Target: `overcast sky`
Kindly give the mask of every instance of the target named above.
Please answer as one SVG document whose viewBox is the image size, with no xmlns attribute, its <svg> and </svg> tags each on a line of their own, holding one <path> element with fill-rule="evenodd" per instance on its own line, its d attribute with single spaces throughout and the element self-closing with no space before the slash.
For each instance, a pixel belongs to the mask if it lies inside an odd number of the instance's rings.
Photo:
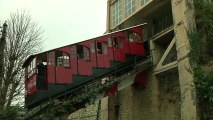
<svg viewBox="0 0 213 120">
<path fill-rule="evenodd" d="M 29 11 L 33 19 L 33 20 L 37 21 L 44 31 L 45 31 L 44 36 L 45 40 L 43 44 L 44 48 L 43 50 L 49 50 L 58 47 L 70 44 L 88 39 L 102 35 L 105 32 L 106 28 L 107 4 L 107 0 L 0 0 L 0 19 L 1 23 L 8 18 L 11 12 L 15 12 L 17 10 L 24 10 Z"/>
</svg>

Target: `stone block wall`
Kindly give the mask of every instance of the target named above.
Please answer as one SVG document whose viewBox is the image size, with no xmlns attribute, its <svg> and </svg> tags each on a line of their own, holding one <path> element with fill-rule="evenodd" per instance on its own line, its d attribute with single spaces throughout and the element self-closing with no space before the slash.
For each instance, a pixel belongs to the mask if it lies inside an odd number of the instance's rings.
<svg viewBox="0 0 213 120">
<path fill-rule="evenodd" d="M 151 81 L 148 81 L 147 85 L 145 89 L 139 89 L 132 86 L 130 86 L 121 91 L 117 94 L 118 96 L 119 111 L 118 116 L 118 120 L 147 120 L 151 118 L 152 118 L 152 111 L 153 113 L 152 106 L 152 102 L 151 97 L 152 93 L 151 86 Z"/>
<path fill-rule="evenodd" d="M 159 78 L 159 83 L 161 107 L 160 106 L 161 115 L 161 119 L 164 120 L 180 120 L 181 118 L 181 107 L 180 86 L 179 82 L 178 75 L 177 73 L 169 73 L 164 75 Z"/>
<path fill-rule="evenodd" d="M 94 104 L 90 105 L 85 108 L 83 108 L 69 115 L 68 119 L 71 120 L 97 120 L 97 115 L 98 111 L 99 101 L 96 101 Z"/>
</svg>

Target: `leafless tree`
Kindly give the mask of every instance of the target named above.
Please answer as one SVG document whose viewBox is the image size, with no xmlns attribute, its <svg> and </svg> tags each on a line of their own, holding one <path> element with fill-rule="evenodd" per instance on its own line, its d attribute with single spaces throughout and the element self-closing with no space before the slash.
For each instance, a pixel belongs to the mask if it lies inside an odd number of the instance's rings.
<svg viewBox="0 0 213 120">
<path fill-rule="evenodd" d="M 12 102 L 13 101 L 19 96 L 23 94 L 24 88 L 24 70 L 22 69 L 22 65 L 24 61 L 29 55 L 39 51 L 41 50 L 42 36 L 43 30 L 38 26 L 37 22 L 33 21 L 29 13 L 30 12 L 22 11 L 18 11 L 16 12 L 11 14 L 9 19 L 7 21 L 7 33 L 5 49 L 0 51 L 1 52 L 5 51 L 4 52 L 4 58 L 0 58 L 2 62 L 2 60 L 4 60 L 4 64 L 3 65 L 4 71 L 2 76 L 0 76 L 0 109 L 5 109 L 10 107 Z"/>
</svg>

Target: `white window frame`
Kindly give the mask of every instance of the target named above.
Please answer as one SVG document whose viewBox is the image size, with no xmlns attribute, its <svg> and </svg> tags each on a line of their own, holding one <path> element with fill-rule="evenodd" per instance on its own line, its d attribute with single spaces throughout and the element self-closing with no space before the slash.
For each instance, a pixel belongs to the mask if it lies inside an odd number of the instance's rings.
<svg viewBox="0 0 213 120">
<path fill-rule="evenodd" d="M 125 7 L 124 5 L 125 9 L 125 16 L 126 18 L 130 16 L 135 10 L 135 0 L 125 0 Z"/>
<path fill-rule="evenodd" d="M 114 26 L 115 26 L 119 24 L 121 22 L 122 16 L 121 9 L 122 11 L 121 6 L 122 8 L 121 4 L 121 0 L 117 0 L 112 6 L 112 13 L 113 23 L 112 21 L 113 25 Z"/>
<path fill-rule="evenodd" d="M 146 4 L 150 1 L 148 0 L 141 0 L 141 6 L 147 5 Z"/>
</svg>

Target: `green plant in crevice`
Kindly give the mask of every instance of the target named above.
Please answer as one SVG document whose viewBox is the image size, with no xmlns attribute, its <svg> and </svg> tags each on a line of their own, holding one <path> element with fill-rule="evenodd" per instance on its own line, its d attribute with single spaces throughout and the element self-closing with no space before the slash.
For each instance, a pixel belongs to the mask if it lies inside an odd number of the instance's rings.
<svg viewBox="0 0 213 120">
<path fill-rule="evenodd" d="M 195 84 L 196 85 L 197 93 L 198 96 L 201 114 L 201 120 L 202 118 L 206 119 L 208 115 L 207 114 L 211 113 L 213 106 L 212 108 L 213 102 L 213 69 L 211 70 L 206 70 L 205 68 L 212 62 L 213 58 L 213 4 L 211 3 L 207 3 L 203 0 L 194 0 L 195 12 L 196 30 L 191 30 L 188 34 L 189 42 L 191 49 L 188 55 L 190 64 L 191 66 Z"/>
</svg>

